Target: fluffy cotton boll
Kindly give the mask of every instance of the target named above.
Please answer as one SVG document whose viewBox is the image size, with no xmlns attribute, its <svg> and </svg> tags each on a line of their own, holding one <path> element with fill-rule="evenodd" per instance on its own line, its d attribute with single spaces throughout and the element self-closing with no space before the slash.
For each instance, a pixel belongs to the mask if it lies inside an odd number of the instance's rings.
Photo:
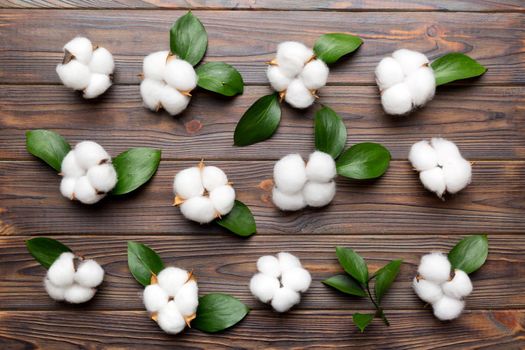
<svg viewBox="0 0 525 350">
<path fill-rule="evenodd" d="M 287 252 L 279 252 L 277 256 L 281 269 L 282 272 L 286 271 L 290 269 L 295 268 L 302 267 L 300 260 L 295 256 Z"/>
<path fill-rule="evenodd" d="M 74 151 L 70 151 L 64 158 L 61 164 L 61 172 L 64 177 L 78 177 L 84 175 L 85 175 L 85 171 L 78 163 Z"/>
<path fill-rule="evenodd" d="M 113 57 L 111 53 L 106 49 L 102 47 L 98 47 L 97 49 L 93 51 L 92 57 L 89 63 L 89 68 L 92 73 L 98 73 L 108 75 L 113 74 L 115 66 Z"/>
<path fill-rule="evenodd" d="M 87 176 L 83 176 L 78 178 L 75 185 L 74 192 L 74 198 L 82 203 L 87 204 L 93 204 L 97 202 L 104 197 L 104 195 L 98 194 L 95 188 L 91 184 Z"/>
<path fill-rule="evenodd" d="M 311 92 L 303 83 L 301 79 L 296 79 L 291 82 L 286 91 L 285 97 L 285 101 L 295 108 L 303 109 L 309 107 L 314 103 L 315 99 L 314 95 Z"/>
<path fill-rule="evenodd" d="M 89 259 L 84 261 L 80 263 L 75 274 L 74 278 L 77 283 L 85 287 L 94 288 L 101 284 L 104 278 L 104 270 L 96 261 Z"/>
<path fill-rule="evenodd" d="M 453 279 L 442 284 L 441 287 L 445 295 L 456 299 L 460 299 L 465 297 L 469 295 L 473 290 L 473 286 L 471 281 L 468 275 L 464 271 L 456 269 Z"/>
<path fill-rule="evenodd" d="M 422 106 L 432 99 L 434 97 L 436 85 L 435 80 L 434 74 L 432 69 L 428 67 L 421 67 L 409 76 L 405 81 L 412 96 L 413 101 L 414 105 L 418 106 Z"/>
<path fill-rule="evenodd" d="M 321 59 L 316 59 L 306 64 L 301 72 L 300 77 L 304 85 L 307 89 L 314 90 L 318 89 L 326 85 L 329 73 L 329 69 L 327 65 Z"/>
<path fill-rule="evenodd" d="M 384 57 L 379 63 L 375 70 L 376 82 L 381 92 L 382 91 L 390 87 L 403 81 L 405 77 L 402 69 L 400 64 L 396 60 L 391 57 Z"/>
<path fill-rule="evenodd" d="M 308 181 L 305 185 L 302 191 L 304 199 L 308 206 L 315 207 L 322 207 L 328 205 L 333 199 L 335 195 L 336 191 L 336 185 L 334 181 L 331 181 L 327 183 L 321 183 L 312 181 Z"/>
<path fill-rule="evenodd" d="M 392 57 L 400 64 L 403 71 L 406 76 L 411 74 L 419 68 L 425 65 L 430 64 L 428 58 L 423 54 L 419 52 L 406 49 L 400 49 L 393 52 Z"/>
<path fill-rule="evenodd" d="M 470 162 L 467 161 L 461 158 L 457 159 L 454 159 L 445 163 L 443 167 L 444 180 L 446 184 L 447 191 L 452 194 L 456 193 L 465 188 L 471 181 L 472 171 Z"/>
<path fill-rule="evenodd" d="M 427 280 L 440 284 L 448 280 L 450 276 L 451 265 L 446 255 L 439 252 L 427 254 L 421 258 L 420 264 L 418 268 L 418 272 L 420 276 Z"/>
<path fill-rule="evenodd" d="M 308 161 L 306 165 L 306 173 L 307 179 L 311 181 L 324 182 L 328 182 L 332 180 L 336 175 L 336 165 L 334 160 L 331 155 L 320 151 L 316 151 L 310 154 Z"/>
<path fill-rule="evenodd" d="M 65 288 L 56 286 L 46 277 L 44 280 L 44 283 L 45 289 L 49 296 L 53 299 L 57 301 L 61 301 L 64 300 L 65 296 L 64 297 L 65 292 Z"/>
<path fill-rule="evenodd" d="M 189 199 L 185 201 L 180 206 L 181 213 L 188 219 L 202 224 L 208 223 L 214 220 L 217 216 L 217 211 L 214 206 L 212 201 L 207 197 L 198 196 Z"/>
<path fill-rule="evenodd" d="M 276 162 L 273 173 L 275 185 L 279 188 L 280 191 L 290 194 L 295 193 L 301 190 L 307 180 L 306 173 L 306 166 L 302 157 L 298 154 L 289 154 Z"/>
<path fill-rule="evenodd" d="M 112 164 L 110 163 L 106 163 L 100 165 L 94 166 L 89 169 L 87 173 L 87 176 L 91 184 L 98 192 L 102 192 L 106 193 L 110 191 L 114 188 L 117 183 L 117 174 Z"/>
<path fill-rule="evenodd" d="M 187 317 L 195 314 L 198 306 L 198 287 L 196 281 L 193 280 L 189 281 L 181 287 L 174 300 L 177 307 L 182 316 Z"/>
<path fill-rule="evenodd" d="M 387 114 L 396 115 L 402 115 L 408 113 L 412 108 L 412 96 L 408 87 L 406 83 L 402 82 L 392 86 L 382 92 L 381 98 L 381 102 L 384 110 Z"/>
<path fill-rule="evenodd" d="M 296 211 L 302 209 L 307 205 L 304 197 L 301 190 L 295 193 L 290 194 L 283 192 L 278 188 L 274 187 L 272 191 L 272 200 L 275 205 L 281 210 L 286 211 Z"/>
<path fill-rule="evenodd" d="M 175 297 L 182 286 L 188 281 L 189 275 L 187 271 L 176 267 L 167 267 L 160 272 L 157 276 L 157 281 L 160 287 L 171 297 Z"/>
<path fill-rule="evenodd" d="M 266 255 L 268 256 L 261 256 L 257 261 L 257 267 L 258 271 L 268 276 L 270 276 L 276 278 L 280 277 L 281 273 L 281 270 L 279 261 L 276 257 L 271 255 Z"/>
<path fill-rule="evenodd" d="M 305 64 L 314 54 L 312 50 L 303 44 L 298 42 L 289 41 L 287 42 L 283 42 L 278 45 L 276 57 L 277 64 L 278 64 L 284 74 L 291 78 L 299 74 L 303 68 Z"/>
<path fill-rule="evenodd" d="M 287 311 L 295 305 L 300 302 L 300 294 L 292 289 L 285 287 L 280 287 L 275 293 L 272 299 L 271 304 L 274 310 L 281 313 Z"/>
<path fill-rule="evenodd" d="M 293 80 L 283 73 L 280 67 L 276 66 L 270 65 L 267 70 L 267 77 L 273 89 L 280 92 L 286 90 L 289 84 Z"/>
<path fill-rule="evenodd" d="M 143 100 L 145 106 L 152 111 L 156 111 L 160 108 L 161 104 L 161 99 L 165 85 L 162 81 L 155 80 L 151 79 L 144 79 L 140 85 L 140 93 Z"/>
<path fill-rule="evenodd" d="M 92 73 L 90 77 L 90 81 L 87 87 L 83 91 L 83 98 L 90 99 L 95 98 L 99 96 L 105 92 L 112 84 L 109 76 L 105 74 L 96 73 Z"/>
<path fill-rule="evenodd" d="M 202 183 L 205 189 L 210 192 L 217 188 L 222 186 L 227 185 L 228 181 L 226 174 L 219 168 L 214 166 L 205 166 L 202 170 Z"/>
<path fill-rule="evenodd" d="M 111 160 L 111 158 L 101 145 L 95 142 L 91 141 L 82 141 L 76 145 L 74 150 L 76 159 L 78 164 L 83 168 L 87 170 L 92 167 L 103 163 Z"/>
<path fill-rule="evenodd" d="M 278 279 L 262 273 L 257 273 L 251 278 L 250 283 L 250 290 L 253 296 L 260 300 L 261 302 L 265 303 L 269 302 L 280 288 L 280 284 Z"/>
<path fill-rule="evenodd" d="M 150 54 L 144 58 L 143 65 L 143 74 L 145 79 L 151 79 L 159 81 L 162 81 L 164 77 L 164 70 L 169 51 L 161 51 L 155 52 Z"/>
<path fill-rule="evenodd" d="M 152 312 L 157 312 L 168 304 L 169 298 L 168 294 L 157 284 L 150 284 L 144 289 L 143 296 L 143 301 L 147 311 Z"/>
<path fill-rule="evenodd" d="M 180 91 L 191 91 L 196 87 L 197 83 L 197 75 L 192 65 L 186 61 L 171 57 L 170 56 L 164 69 L 164 79 L 167 84 Z"/>
<path fill-rule="evenodd" d="M 76 178 L 70 177 L 65 177 L 61 179 L 60 187 L 60 191 L 63 196 L 69 199 L 74 199 L 74 191 L 76 184 Z"/>
<path fill-rule="evenodd" d="M 68 51 L 72 55 L 79 61 L 85 64 L 88 64 L 92 58 L 93 46 L 90 40 L 84 37 L 77 37 L 66 43 L 64 47 L 63 46 L 64 51 Z"/>
<path fill-rule="evenodd" d="M 235 199 L 235 191 L 232 186 L 226 185 L 217 188 L 210 192 L 209 197 L 215 208 L 217 212 L 221 215 L 225 215 L 229 213 L 232 209 L 234 205 Z"/>
<path fill-rule="evenodd" d="M 281 281 L 283 286 L 292 290 L 296 292 L 303 292 L 307 291 L 311 283 L 312 278 L 309 272 L 305 269 L 300 267 L 289 269 L 283 272 Z"/>
<path fill-rule="evenodd" d="M 412 284 L 413 289 L 420 299 L 428 303 L 432 304 L 436 302 L 442 298 L 443 294 L 442 290 L 439 284 L 423 279 L 419 279 L 415 277 Z"/>
<path fill-rule="evenodd" d="M 88 301 L 92 299 L 96 292 L 95 288 L 84 287 L 77 284 L 73 284 L 72 286 L 68 287 L 65 291 L 64 297 L 67 302 L 75 304 L 83 303 Z"/>
<path fill-rule="evenodd" d="M 447 320 L 451 320 L 459 317 L 465 305 L 464 301 L 452 298 L 445 295 L 439 300 L 433 304 L 434 316 L 443 321 Z"/>
<path fill-rule="evenodd" d="M 412 145 L 409 154 L 408 158 L 414 168 L 418 171 L 422 171 L 429 170 L 434 168 L 438 165 L 438 161 L 437 154 L 433 147 L 426 140 L 422 140 Z"/>
<path fill-rule="evenodd" d="M 457 158 L 462 158 L 460 152 L 455 143 L 446 139 L 442 138 L 431 138 L 431 143 L 432 147 L 436 150 L 438 160 L 438 164 L 443 165 L 448 161 Z"/>
<path fill-rule="evenodd" d="M 446 184 L 443 169 L 438 167 L 436 167 L 431 169 L 420 172 L 419 176 L 420 180 L 426 189 L 437 194 L 438 197 L 442 197 L 446 189 Z"/>
<path fill-rule="evenodd" d="M 170 301 L 167 305 L 160 310 L 157 315 L 157 322 L 161 329 L 165 332 L 169 334 L 175 334 L 179 333 L 186 327 L 186 323 L 184 318 L 178 309 L 174 301 Z"/>
<path fill-rule="evenodd" d="M 56 259 L 50 267 L 47 272 L 47 277 L 51 283 L 58 287 L 63 287 L 71 285 L 74 281 L 75 270 L 74 263 L 74 254 L 68 252 L 64 252 Z"/>
<path fill-rule="evenodd" d="M 204 193 L 204 188 L 202 184 L 201 175 L 201 170 L 197 167 L 192 167 L 183 170 L 177 173 L 174 179 L 174 193 L 178 196 L 184 199 L 188 199 L 193 197 L 200 196 Z"/>
<path fill-rule="evenodd" d="M 60 64 L 56 66 L 56 71 L 62 83 L 67 87 L 76 90 L 83 90 L 89 85 L 90 81 L 91 73 L 88 67 L 84 64 L 76 60 L 72 60 L 66 64 Z"/>
<path fill-rule="evenodd" d="M 189 97 L 182 94 L 176 89 L 166 84 L 162 90 L 160 101 L 163 108 L 171 115 L 176 115 L 180 113 L 185 110 L 189 103 L 190 99 Z"/>
</svg>

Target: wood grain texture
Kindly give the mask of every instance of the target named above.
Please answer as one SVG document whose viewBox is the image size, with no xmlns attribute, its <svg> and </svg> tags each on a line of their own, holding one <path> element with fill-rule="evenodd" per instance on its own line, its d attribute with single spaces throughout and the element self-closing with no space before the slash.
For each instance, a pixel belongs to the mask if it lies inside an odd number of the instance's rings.
<svg viewBox="0 0 525 350">
<path fill-rule="evenodd" d="M 263 16 L 256 11 L 195 11 L 196 15 L 202 20 L 209 34 L 209 43 L 206 61 L 222 60 L 237 67 L 248 84 L 267 84 L 265 63 L 273 57 L 278 43 L 287 40 L 297 40 L 311 46 L 319 36 L 327 32 L 348 32 L 361 36 L 366 43 L 350 57 L 334 66 L 329 80 L 329 84 L 374 84 L 373 70 L 381 58 L 402 47 L 424 52 L 432 59 L 453 51 L 466 52 L 487 67 L 490 73 L 468 84 L 525 84 L 524 14 L 516 13 L 485 14 L 481 13 L 392 13 L 374 12 L 370 13 L 278 11 L 265 11 Z M 96 10 L 67 11 L 59 10 L 3 10 L 0 14 L 0 41 L 4 49 L 0 51 L 0 83 L 26 84 L 31 83 L 59 83 L 54 67 L 62 60 L 61 49 L 70 36 L 85 35 L 95 43 L 108 48 L 115 56 L 117 67 L 115 81 L 119 84 L 138 84 L 144 55 L 168 48 L 169 28 L 184 11 Z"/>
</svg>

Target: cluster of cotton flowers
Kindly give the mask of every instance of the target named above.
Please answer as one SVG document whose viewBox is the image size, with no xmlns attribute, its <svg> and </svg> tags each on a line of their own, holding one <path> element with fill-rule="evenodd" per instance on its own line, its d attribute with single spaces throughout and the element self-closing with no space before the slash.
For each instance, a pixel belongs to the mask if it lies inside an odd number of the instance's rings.
<svg viewBox="0 0 525 350">
<path fill-rule="evenodd" d="M 151 314 L 151 318 L 156 321 L 162 330 L 170 334 L 176 334 L 181 332 L 195 318 L 198 305 L 198 288 L 197 283 L 193 275 L 185 270 L 175 267 L 165 267 L 157 276 L 152 279 L 152 283 L 145 288 L 143 295 L 144 304 L 146 308 Z"/>
<path fill-rule="evenodd" d="M 409 159 L 415 169 L 420 172 L 419 176 L 421 181 L 425 188 L 435 193 L 441 198 L 445 192 L 453 194 L 458 192 L 467 186 L 471 181 L 472 172 L 470 163 L 462 157 L 460 152 L 456 145 L 452 142 L 443 138 L 432 138 L 430 143 L 425 140 L 415 143 L 411 148 L 409 155 Z"/>
<path fill-rule="evenodd" d="M 401 115 L 406 114 L 416 107 L 420 107 L 424 105 L 434 97 L 436 84 L 434 74 L 432 69 L 429 65 L 429 60 L 424 54 L 414 51 L 406 49 L 401 49 L 394 52 L 391 57 L 386 57 L 382 59 L 376 68 L 375 72 L 377 84 L 381 92 L 381 103 L 386 113 L 393 115 Z"/>
<path fill-rule="evenodd" d="M 210 222 L 217 218 L 227 214 L 232 210 L 235 200 L 235 192 L 225 173 L 220 168 L 213 166 L 205 166 L 202 161 L 198 166 L 185 169 L 175 175 L 173 187 L 175 196 L 174 205 L 179 205 L 182 214 L 188 219 L 202 224 Z"/>
<path fill-rule="evenodd" d="M 254 275 L 250 282 L 250 290 L 253 295 L 263 303 L 270 303 L 274 310 L 278 312 L 286 312 L 292 307 L 300 302 L 300 294 L 307 291 L 311 283 L 311 276 L 309 272 L 303 268 L 299 259 L 290 253 L 284 252 L 280 252 L 277 257 L 269 255 L 260 257 L 257 262 L 257 268 L 259 272 Z"/>
<path fill-rule="evenodd" d="M 60 186 L 60 191 L 63 196 L 72 200 L 77 200 L 85 204 L 93 204 L 99 201 L 110 191 L 114 188 L 117 182 L 117 174 L 112 164 L 110 155 L 98 143 L 91 141 L 84 141 L 77 144 L 64 158 L 61 165 L 61 174 L 63 177 Z"/>
<path fill-rule="evenodd" d="M 281 97 L 292 106 L 296 108 L 306 108 L 312 105 L 315 100 L 317 90 L 326 85 L 329 72 L 328 66 L 321 59 L 316 59 L 313 50 L 298 42 L 289 41 L 280 43 L 277 49 L 276 58 L 269 62 L 269 66 L 267 70 L 267 76 L 273 89 L 279 92 Z"/>
<path fill-rule="evenodd" d="M 418 297 L 433 306 L 434 314 L 439 320 L 451 320 L 459 317 L 465 305 L 463 298 L 467 297 L 472 291 L 473 287 L 471 281 L 467 273 L 458 269 L 454 269 L 454 276 L 451 278 L 450 274 L 451 270 L 451 265 L 446 255 L 436 252 L 422 256 L 418 270 L 418 274 L 413 281 L 413 288 Z"/>
<path fill-rule="evenodd" d="M 64 252 L 56 259 L 50 267 L 44 280 L 44 285 L 48 294 L 52 299 L 77 304 L 86 302 L 93 298 L 96 292 L 96 287 L 102 283 L 104 276 L 104 271 L 100 265 L 95 261 L 90 259 L 86 260 L 81 259 L 75 270 L 75 254 L 68 252 Z"/>
<path fill-rule="evenodd" d="M 104 93 L 112 84 L 112 76 L 115 66 L 112 54 L 107 49 L 93 45 L 90 40 L 84 37 L 76 37 L 67 43 L 63 48 L 65 53 L 63 63 L 56 66 L 56 71 L 60 79 L 65 86 L 78 91 L 83 91 L 83 97 L 87 99 L 95 98 Z"/>
<path fill-rule="evenodd" d="M 186 61 L 178 58 L 168 51 L 160 51 L 148 55 L 144 58 L 143 65 L 143 80 L 140 86 L 140 92 L 145 106 L 153 111 L 157 111 L 162 108 L 167 111 L 170 115 L 176 115 L 185 110 L 191 99 L 191 92 L 197 85 L 198 77 L 192 65 Z"/>
<path fill-rule="evenodd" d="M 327 205 L 333 200 L 336 190 L 336 185 L 333 179 L 336 175 L 336 169 L 335 162 L 329 154 L 320 151 L 316 151 L 310 154 L 308 162 L 306 164 L 299 154 L 290 154 L 280 159 L 274 166 L 274 186 L 272 194 L 272 199 L 274 203 L 279 209 L 287 211 L 294 211 L 299 210 L 307 206 L 316 207 L 321 207 Z"/>
</svg>

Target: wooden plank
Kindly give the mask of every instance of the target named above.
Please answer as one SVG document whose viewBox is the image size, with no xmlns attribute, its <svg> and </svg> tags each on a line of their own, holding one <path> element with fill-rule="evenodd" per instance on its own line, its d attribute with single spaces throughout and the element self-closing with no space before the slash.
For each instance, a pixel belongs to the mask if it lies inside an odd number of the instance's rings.
<svg viewBox="0 0 525 350">
<path fill-rule="evenodd" d="M 196 92 L 190 106 L 184 114 L 173 118 L 164 112 L 155 114 L 144 108 L 136 86 L 115 86 L 99 101 L 86 101 L 62 86 L 21 86 L 5 85 L 0 87 L 0 159 L 33 160 L 25 148 L 24 131 L 38 128 L 49 128 L 65 136 L 72 144 L 87 139 L 97 140 L 115 155 L 132 146 L 161 147 L 164 159 L 225 159 L 277 159 L 285 154 L 297 152 L 307 154 L 313 150 L 313 116 L 319 107 L 315 106 L 306 111 L 295 110 L 284 104 L 281 125 L 276 135 L 266 142 L 249 147 L 232 148 L 234 130 L 237 122 L 249 105 L 259 97 L 271 91 L 265 87 L 247 87 L 243 96 L 232 99 L 219 98 L 203 91 Z M 321 91 L 321 101 L 334 109 L 343 117 L 348 128 L 348 145 L 360 142 L 379 142 L 388 147 L 395 159 L 405 160 L 411 145 L 424 138 L 442 135 L 456 142 L 466 159 L 523 159 L 525 154 L 525 97 L 521 87 L 445 87 L 439 90 L 438 95 L 429 105 L 406 118 L 394 118 L 383 114 L 376 88 L 371 86 L 329 86 Z"/>
<path fill-rule="evenodd" d="M 433 58 L 452 51 L 466 52 L 489 68 L 489 74 L 468 84 L 525 84 L 525 60 L 522 40 L 524 36 L 523 14 L 511 13 L 488 14 L 478 13 L 412 13 L 352 12 L 250 11 L 195 11 L 208 30 L 209 38 L 207 61 L 223 60 L 237 67 L 248 84 L 267 84 L 265 62 L 273 57 L 278 43 L 287 40 L 298 40 L 312 46 L 320 34 L 328 32 L 349 32 L 361 36 L 366 43 L 351 58 L 333 67 L 329 82 L 333 84 L 374 84 L 373 70 L 381 58 L 398 48 L 404 47 L 424 52 Z M 143 57 L 152 52 L 168 48 L 168 32 L 175 19 L 185 11 L 125 10 L 114 11 L 70 10 L 3 10 L 0 16 L 0 40 L 4 49 L 0 53 L 0 83 L 59 83 L 54 67 L 62 60 L 61 48 L 70 35 L 84 35 L 112 51 L 116 58 L 117 70 L 116 83 L 137 84 Z"/>
<path fill-rule="evenodd" d="M 338 179 L 338 193 L 330 206 L 322 209 L 306 209 L 298 212 L 284 213 L 275 209 L 270 199 L 268 181 L 272 176 L 274 161 L 215 161 L 207 163 L 221 166 L 234 183 L 237 193 L 237 198 L 249 205 L 255 215 L 260 233 L 279 233 L 332 234 L 337 233 L 356 234 L 377 233 L 396 234 L 418 233 L 439 234 L 462 234 L 466 232 L 523 233 L 525 229 L 523 216 L 525 169 L 525 162 L 478 161 L 473 168 L 473 183 L 464 191 L 443 201 L 424 189 L 407 162 L 394 161 L 386 175 L 377 181 L 363 182 Z M 162 162 L 157 174 L 151 183 L 132 195 L 119 198 L 108 198 L 93 207 L 70 202 L 59 194 L 59 178 L 44 164 L 36 160 L 29 162 L 0 162 L 0 202 L 3 208 L 0 213 L 0 234 L 4 235 L 106 233 L 106 232 L 135 234 L 186 233 L 219 233 L 224 231 L 218 227 L 191 223 L 184 219 L 177 210 L 171 206 L 173 177 L 176 172 L 193 165 L 199 161 Z"/>
</svg>

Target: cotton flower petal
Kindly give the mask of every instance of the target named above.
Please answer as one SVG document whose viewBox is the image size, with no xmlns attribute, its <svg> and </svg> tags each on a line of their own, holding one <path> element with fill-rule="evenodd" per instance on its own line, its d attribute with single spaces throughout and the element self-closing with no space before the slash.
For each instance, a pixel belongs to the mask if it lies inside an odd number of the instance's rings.
<svg viewBox="0 0 525 350">
<path fill-rule="evenodd" d="M 102 47 L 98 47 L 93 53 L 91 60 L 89 62 L 89 68 L 92 73 L 98 73 L 106 75 L 113 74 L 115 66 L 113 57 L 111 53 L 106 49 Z"/>
<path fill-rule="evenodd" d="M 250 290 L 253 296 L 260 300 L 261 302 L 266 303 L 270 301 L 274 296 L 277 291 L 280 287 L 279 281 L 277 278 L 266 275 L 262 273 L 257 273 L 251 278 L 250 283 Z"/>
<path fill-rule="evenodd" d="M 381 102 L 384 110 L 387 114 L 396 115 L 403 115 L 411 111 L 412 107 L 412 96 L 408 87 L 406 83 L 402 82 L 395 85 L 383 91 L 381 97 Z"/>
<path fill-rule="evenodd" d="M 409 159 L 413 167 L 418 171 L 423 171 L 432 169 L 438 166 L 438 162 L 437 153 L 428 141 L 424 140 L 416 143 L 412 145 L 409 155 Z"/>
<path fill-rule="evenodd" d="M 315 100 L 315 98 L 311 91 L 308 89 L 300 79 L 294 79 L 289 85 L 286 91 L 285 97 L 285 101 L 293 107 L 301 109 L 307 108 L 313 104 Z"/>
<path fill-rule="evenodd" d="M 426 280 L 439 284 L 446 282 L 450 277 L 451 265 L 446 255 L 438 252 L 427 254 L 422 257 L 418 269 L 418 273 Z"/>
<path fill-rule="evenodd" d="M 423 279 L 419 279 L 415 277 L 413 280 L 412 286 L 415 292 L 421 300 L 431 304 L 436 302 L 442 298 L 443 292 L 439 284 Z"/>
<path fill-rule="evenodd" d="M 306 175 L 306 166 L 302 158 L 299 154 L 290 154 L 280 159 L 274 166 L 274 180 L 275 184 L 279 189 L 280 191 L 288 194 L 292 194 L 300 191 L 306 182 L 307 178 Z"/>
<path fill-rule="evenodd" d="M 444 283 L 443 283 L 441 287 L 444 293 L 448 296 L 456 299 L 460 299 L 465 297 L 469 295 L 473 290 L 473 286 L 471 281 L 468 275 L 463 270 L 456 269 L 453 279 Z"/>
<path fill-rule="evenodd" d="M 320 151 L 316 151 L 310 154 L 308 161 L 306 165 L 306 175 L 307 179 L 311 181 L 322 182 L 329 182 L 337 175 L 336 170 L 336 165 L 334 160 L 331 155 Z"/>
<path fill-rule="evenodd" d="M 280 313 L 286 312 L 287 311 L 300 302 L 300 294 L 292 289 L 285 287 L 280 287 L 275 293 L 272 299 L 271 304 L 274 310 Z"/>
<path fill-rule="evenodd" d="M 382 91 L 389 88 L 394 85 L 402 82 L 405 77 L 401 66 L 396 60 L 391 57 L 384 57 L 379 63 L 375 70 L 376 82 L 380 90 Z"/>
<path fill-rule="evenodd" d="M 465 306 L 465 302 L 457 299 L 451 298 L 445 295 L 442 298 L 433 304 L 434 316 L 443 321 L 447 320 L 451 320 L 459 317 Z"/>
<path fill-rule="evenodd" d="M 90 84 L 91 73 L 88 67 L 84 64 L 76 60 L 72 60 L 66 64 L 60 64 L 56 66 L 56 71 L 62 83 L 67 87 L 76 90 L 83 90 Z"/>
<path fill-rule="evenodd" d="M 73 55 L 75 59 L 84 64 L 88 64 L 92 58 L 93 46 L 90 40 L 84 37 L 76 37 L 70 41 L 63 47 L 64 51 L 68 51 L 72 55 Z"/>
<path fill-rule="evenodd" d="M 168 294 L 161 288 L 159 284 L 149 284 L 144 290 L 143 297 L 143 301 L 147 311 L 152 312 L 157 312 L 168 304 L 169 298 Z"/>
<path fill-rule="evenodd" d="M 310 90 L 316 90 L 326 85 L 329 73 L 329 69 L 327 65 L 321 59 L 313 60 L 305 65 L 300 75 L 300 77 L 305 87 Z"/>
<path fill-rule="evenodd" d="M 78 267 L 74 277 L 75 282 L 79 284 L 84 287 L 93 288 L 99 286 L 102 282 L 104 278 L 104 270 L 95 260 L 89 259 L 81 262 Z"/>
<path fill-rule="evenodd" d="M 272 191 L 272 200 L 275 205 L 281 210 L 286 211 L 296 211 L 305 208 L 307 205 L 302 191 L 295 193 L 290 194 L 283 192 L 278 188 L 274 187 Z"/>
</svg>

